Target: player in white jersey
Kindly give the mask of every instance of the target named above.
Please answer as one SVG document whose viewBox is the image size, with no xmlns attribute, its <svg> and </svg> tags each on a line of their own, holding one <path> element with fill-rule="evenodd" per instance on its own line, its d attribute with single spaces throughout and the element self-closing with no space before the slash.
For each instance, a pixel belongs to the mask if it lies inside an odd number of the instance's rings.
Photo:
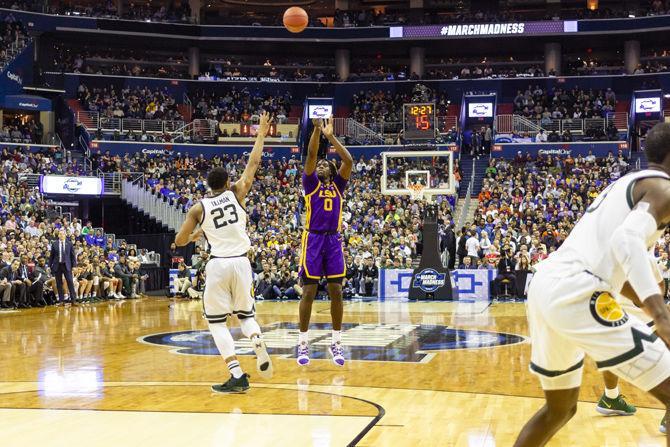
<svg viewBox="0 0 670 447">
<path fill-rule="evenodd" d="M 607 370 L 653 395 L 668 408 L 670 404 L 670 352 L 666 344 L 670 342 L 670 313 L 666 307 L 656 273 L 648 257 L 648 252 L 670 221 L 670 123 L 660 123 L 647 133 L 646 151 L 650 169 L 624 176 L 605 189 L 585 212 L 561 247 L 546 260 L 538 264 L 528 292 L 528 319 L 532 344 L 530 370 L 538 376 L 545 394 L 546 403 L 524 427 L 515 443 L 515 447 L 536 447 L 545 445 L 561 427 L 567 423 L 576 412 L 585 353 L 592 358 L 600 370 Z M 655 333 L 636 316 L 627 314 L 613 296 L 619 293 L 634 300 L 655 322 Z"/>
<path fill-rule="evenodd" d="M 211 386 L 213 391 L 223 393 L 238 393 L 246 391 L 249 387 L 248 374 L 243 372 L 235 354 L 234 341 L 226 325 L 227 320 L 232 314 L 238 317 L 242 333 L 251 340 L 257 359 L 257 368 L 262 378 L 272 377 L 272 364 L 262 337 L 261 330 L 255 319 L 252 270 L 247 254 L 250 247 L 250 240 L 246 230 L 247 216 L 244 206 L 245 199 L 252 186 L 255 175 L 261 161 L 264 139 L 270 127 L 271 119 L 267 113 L 262 113 L 257 136 L 246 167 L 240 179 L 231 185 L 226 170 L 220 167 L 209 172 L 206 180 L 212 194 L 190 209 L 175 241 L 179 247 L 198 240 L 204 235 L 209 245 L 210 257 L 205 269 L 205 290 L 203 296 L 204 314 L 217 347 L 228 366 L 231 376 L 227 382 Z"/>
</svg>

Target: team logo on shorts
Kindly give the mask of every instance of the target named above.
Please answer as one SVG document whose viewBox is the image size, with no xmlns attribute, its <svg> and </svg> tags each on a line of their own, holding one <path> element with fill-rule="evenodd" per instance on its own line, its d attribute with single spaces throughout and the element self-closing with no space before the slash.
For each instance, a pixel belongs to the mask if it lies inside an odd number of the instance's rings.
<svg viewBox="0 0 670 447">
<path fill-rule="evenodd" d="M 626 323 L 629 318 L 627 314 L 613 296 L 606 292 L 595 292 L 591 298 L 590 303 L 590 311 L 594 318 L 600 323 L 606 326 L 613 327 L 617 327 Z"/>
<path fill-rule="evenodd" d="M 353 360 L 366 361 L 383 361 L 424 363 L 429 361 L 436 355 L 434 351 L 446 350 L 487 348 L 524 342 L 525 338 L 516 334 L 460 329 L 438 325 L 426 325 L 405 323 L 391 324 L 358 324 L 344 323 L 342 337 L 347 357 Z M 191 330 L 147 335 L 137 339 L 143 343 L 171 347 L 173 353 L 181 354 L 218 356 L 219 353 L 210 332 L 206 330 Z M 263 338 L 267 345 L 269 354 L 295 359 L 299 326 L 295 323 L 282 322 L 263 327 Z M 312 359 L 327 359 L 331 336 L 331 325 L 322 323 L 310 325 L 309 341 Z M 239 328 L 235 327 L 230 330 L 235 340 L 235 351 L 237 355 L 255 355 L 250 341 L 241 334 Z"/>
<path fill-rule="evenodd" d="M 428 293 L 433 292 L 444 286 L 446 282 L 446 273 L 440 273 L 433 269 L 428 268 L 423 270 L 416 275 L 413 282 L 412 287 L 414 288 L 418 288 Z"/>
</svg>

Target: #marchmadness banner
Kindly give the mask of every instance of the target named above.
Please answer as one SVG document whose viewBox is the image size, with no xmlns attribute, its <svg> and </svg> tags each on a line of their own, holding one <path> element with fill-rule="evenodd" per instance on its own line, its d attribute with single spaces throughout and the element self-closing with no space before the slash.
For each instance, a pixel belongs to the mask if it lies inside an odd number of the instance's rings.
<svg viewBox="0 0 670 447">
<path fill-rule="evenodd" d="M 462 270 L 458 269 L 450 272 L 453 288 L 454 299 L 466 299 L 478 301 L 488 301 L 490 297 L 489 283 L 496 277 L 496 270 Z M 415 285 L 412 284 L 413 269 L 381 269 L 379 279 L 378 297 L 380 301 L 393 300 L 408 300 L 410 288 L 416 286 L 420 288 L 421 284 Z"/>
<path fill-rule="evenodd" d="M 621 149 L 626 156 L 630 155 L 629 144 L 623 140 L 616 142 L 583 142 L 567 143 L 563 142 L 553 143 L 497 143 L 492 146 L 491 155 L 494 157 L 500 157 L 510 159 L 514 158 L 518 153 L 544 156 L 548 155 L 555 156 L 565 156 L 570 155 L 574 157 L 581 155 L 586 156 L 591 151 L 597 158 L 606 157 L 610 151 L 615 157 Z"/>
<path fill-rule="evenodd" d="M 495 23 L 463 24 L 397 27 L 390 27 L 390 38 L 453 38 L 488 37 L 552 34 L 577 32 L 577 21 L 535 21 L 533 22 Z"/>
</svg>

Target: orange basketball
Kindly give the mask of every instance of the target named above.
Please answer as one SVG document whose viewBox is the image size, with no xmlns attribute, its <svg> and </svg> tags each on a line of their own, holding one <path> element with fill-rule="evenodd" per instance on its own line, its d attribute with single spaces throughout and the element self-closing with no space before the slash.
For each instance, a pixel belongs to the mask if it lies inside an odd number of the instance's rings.
<svg viewBox="0 0 670 447">
<path fill-rule="evenodd" d="M 302 31 L 307 27 L 308 23 L 308 16 L 305 10 L 300 7 L 293 6 L 287 9 L 283 16 L 283 23 L 287 30 L 293 33 L 298 33 Z"/>
</svg>

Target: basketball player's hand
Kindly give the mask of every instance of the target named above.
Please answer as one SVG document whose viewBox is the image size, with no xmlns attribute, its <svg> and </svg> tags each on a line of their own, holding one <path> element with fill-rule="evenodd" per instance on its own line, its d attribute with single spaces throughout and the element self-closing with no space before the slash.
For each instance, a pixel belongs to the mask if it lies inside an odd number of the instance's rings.
<svg viewBox="0 0 670 447">
<path fill-rule="evenodd" d="M 670 313 L 661 294 L 656 294 L 646 299 L 643 304 L 643 309 L 653 320 L 655 325 L 655 329 L 659 337 L 670 347 Z"/>
<path fill-rule="evenodd" d="M 322 130 L 323 135 L 327 138 L 330 138 L 333 134 L 333 121 L 332 117 L 324 120 L 323 119 Z"/>
<path fill-rule="evenodd" d="M 312 121 L 313 125 L 315 129 L 321 130 L 322 126 L 322 121 L 321 119 L 313 118 Z"/>
<path fill-rule="evenodd" d="M 272 124 L 272 119 L 270 115 L 267 111 L 265 111 L 261 114 L 260 118 L 259 127 L 259 134 L 265 137 L 267 135 L 270 128 L 271 122 Z"/>
</svg>

